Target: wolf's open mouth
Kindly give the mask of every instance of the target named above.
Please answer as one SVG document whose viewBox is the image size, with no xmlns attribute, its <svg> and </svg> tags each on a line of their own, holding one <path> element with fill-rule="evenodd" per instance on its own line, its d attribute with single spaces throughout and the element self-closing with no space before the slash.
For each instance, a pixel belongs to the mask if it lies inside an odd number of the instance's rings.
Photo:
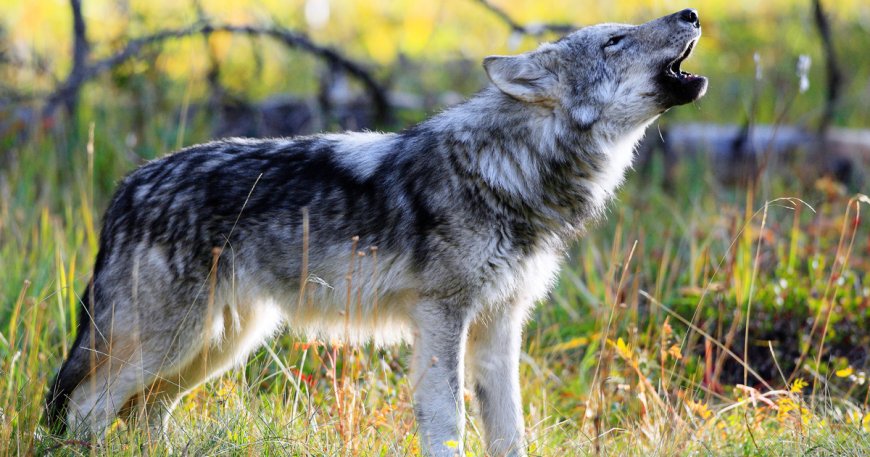
<svg viewBox="0 0 870 457">
<path fill-rule="evenodd" d="M 681 63 L 689 57 L 698 41 L 698 36 L 686 44 L 685 50 L 675 59 L 665 62 L 661 71 L 656 78 L 661 89 L 660 96 L 665 109 L 674 106 L 689 103 L 698 99 L 705 94 L 707 86 L 707 78 L 681 70 Z"/>
<path fill-rule="evenodd" d="M 698 40 L 692 40 L 688 45 L 684 53 L 679 57 L 668 64 L 667 65 L 664 71 L 666 76 L 680 80 L 690 81 L 699 78 L 698 75 L 681 70 L 680 66 L 682 62 L 688 58 L 691 54 L 697 41 Z"/>
</svg>

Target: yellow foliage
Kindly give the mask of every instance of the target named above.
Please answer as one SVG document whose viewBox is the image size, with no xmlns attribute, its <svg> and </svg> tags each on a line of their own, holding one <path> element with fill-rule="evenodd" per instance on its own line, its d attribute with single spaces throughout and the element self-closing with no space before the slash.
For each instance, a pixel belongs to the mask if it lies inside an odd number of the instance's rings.
<svg viewBox="0 0 870 457">
<path fill-rule="evenodd" d="M 690 399 L 686 399 L 686 404 L 689 408 L 691 412 L 700 417 L 706 420 L 711 418 L 713 414 L 706 403 L 696 402 Z"/>
<path fill-rule="evenodd" d="M 846 368 L 838 370 L 835 373 L 837 377 L 844 378 L 848 377 L 853 374 L 853 369 L 851 366 Z"/>
<path fill-rule="evenodd" d="M 806 381 L 801 378 L 797 378 L 792 384 L 789 390 L 793 393 L 800 393 L 808 384 Z"/>
<path fill-rule="evenodd" d="M 785 396 L 780 398 L 776 401 L 777 411 L 777 418 L 780 422 L 784 422 L 788 419 L 793 417 L 796 420 L 800 420 L 801 423 L 808 425 L 814 417 L 810 410 L 802 405 L 799 401 L 795 401 L 792 397 Z"/>
<path fill-rule="evenodd" d="M 364 35 L 363 40 L 366 49 L 373 60 L 380 64 L 386 64 L 392 61 L 396 53 L 396 43 L 395 36 L 387 30 L 386 26 L 374 28 Z"/>
<path fill-rule="evenodd" d="M 419 440 L 416 434 L 410 434 L 406 436 L 406 449 L 410 455 L 420 455 L 421 451 L 420 449 Z"/>
<path fill-rule="evenodd" d="M 778 414 L 777 413 L 778 419 L 782 421 L 789 417 L 789 413 L 790 413 L 799 407 L 794 400 L 789 397 L 783 397 L 777 400 Z"/>
<path fill-rule="evenodd" d="M 230 379 L 228 377 L 224 377 L 221 381 L 218 388 L 217 395 L 220 397 L 224 397 L 228 396 L 232 394 L 236 391 L 236 386 L 234 382 Z"/>
<path fill-rule="evenodd" d="M 416 6 L 408 10 L 402 25 L 402 32 L 400 41 L 400 46 L 402 51 L 412 56 L 416 56 L 423 52 L 429 43 L 434 32 L 438 14 L 436 2 L 419 2 Z"/>
<path fill-rule="evenodd" d="M 673 344 L 667 351 L 673 358 L 677 360 L 681 360 L 682 359 L 682 355 L 681 350 L 679 346 L 675 344 Z"/>
<path fill-rule="evenodd" d="M 854 424 L 865 432 L 870 433 L 870 413 L 853 410 L 847 412 L 845 416 L 845 423 L 850 424 Z"/>
<path fill-rule="evenodd" d="M 611 339 L 607 339 L 608 344 L 616 349 L 618 355 L 622 358 L 626 360 L 632 360 L 633 354 L 631 346 L 628 344 L 620 337 L 615 343 Z"/>
<path fill-rule="evenodd" d="M 582 337 L 576 337 L 570 340 L 555 345 L 550 348 L 548 352 L 562 352 L 577 348 L 583 346 L 587 345 L 589 342 L 589 338 L 580 336 Z"/>
<path fill-rule="evenodd" d="M 663 337 L 666 338 L 670 337 L 673 333 L 673 331 L 672 327 L 669 323 L 669 318 L 671 317 L 667 317 L 663 325 L 662 330 Z"/>
</svg>

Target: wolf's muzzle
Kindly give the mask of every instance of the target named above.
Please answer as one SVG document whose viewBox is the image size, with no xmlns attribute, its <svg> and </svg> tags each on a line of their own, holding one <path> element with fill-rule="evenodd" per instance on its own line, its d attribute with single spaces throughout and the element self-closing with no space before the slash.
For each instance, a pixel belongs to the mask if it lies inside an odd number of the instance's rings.
<svg viewBox="0 0 870 457">
<path fill-rule="evenodd" d="M 692 102 L 703 96 L 706 92 L 708 82 L 706 77 L 683 71 L 681 65 L 692 53 L 701 35 L 700 23 L 697 11 L 693 9 L 685 9 L 670 16 L 672 23 L 682 30 L 679 34 L 685 41 L 678 43 L 679 48 L 675 57 L 665 62 L 656 79 L 660 89 L 660 99 L 665 108 Z M 685 29 L 687 25 L 692 29 Z"/>
</svg>

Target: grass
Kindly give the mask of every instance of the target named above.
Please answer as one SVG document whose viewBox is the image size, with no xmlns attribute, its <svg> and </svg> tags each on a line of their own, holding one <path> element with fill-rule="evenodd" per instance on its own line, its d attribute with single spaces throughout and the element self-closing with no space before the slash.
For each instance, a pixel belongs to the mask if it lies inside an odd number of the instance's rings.
<svg viewBox="0 0 870 457">
<path fill-rule="evenodd" d="M 722 188 L 702 160 L 680 163 L 675 180 L 664 185 L 660 165 L 632 175 L 607 217 L 573 247 L 556 290 L 536 310 L 526 332 L 521 376 L 530 455 L 866 455 L 870 450 L 870 385 L 867 381 L 870 333 L 870 225 L 863 217 L 870 200 L 826 178 L 802 183 L 784 172 L 764 177 L 755 188 Z M 70 344 L 77 317 L 76 292 L 84 289 L 96 250 L 100 214 L 117 179 L 141 160 L 118 134 L 120 123 L 107 112 L 83 110 L 82 119 L 93 121 L 60 134 L 37 133 L 31 142 L 11 146 L 0 160 L 0 439 L 2 453 L 18 455 L 51 451 L 62 454 L 161 455 L 171 453 L 269 455 L 415 455 L 419 451 L 405 370 L 408 348 L 350 348 L 281 336 L 253 355 L 245 365 L 192 392 L 174 413 L 170 443 L 159 443 L 118 421 L 101 445 L 46 435 L 39 422 L 44 391 Z M 137 152 L 147 158 L 206 136 L 198 120 L 179 130 L 168 116 L 148 124 Z M 469 405 L 467 453 L 482 456 L 478 423 Z"/>
</svg>

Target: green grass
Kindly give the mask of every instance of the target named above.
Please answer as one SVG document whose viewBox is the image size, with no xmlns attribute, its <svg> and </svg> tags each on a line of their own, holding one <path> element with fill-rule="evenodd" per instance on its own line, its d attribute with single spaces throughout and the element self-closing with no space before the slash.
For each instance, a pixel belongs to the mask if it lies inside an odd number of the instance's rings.
<svg viewBox="0 0 870 457">
<path fill-rule="evenodd" d="M 867 368 L 870 327 L 870 225 L 863 217 L 870 203 L 827 179 L 801 183 L 786 172 L 764 178 L 755 189 L 725 188 L 715 182 L 706 162 L 685 161 L 668 187 L 657 162 L 648 172 L 632 174 L 606 218 L 573 247 L 556 291 L 536 309 L 526 332 L 522 372 L 525 414 L 532 455 L 866 455 L 870 450 Z M 120 134 L 128 120 L 112 118 L 113 110 L 82 110 L 82 125 L 62 134 L 37 133 L 30 143 L 9 147 L 0 158 L 0 437 L 2 454 L 28 454 L 50 450 L 64 454 L 161 455 L 166 453 L 272 455 L 415 455 L 418 449 L 406 371 L 407 348 L 351 349 L 319 344 L 301 345 L 291 336 L 283 335 L 252 356 L 246 365 L 189 394 L 174 414 L 169 447 L 117 422 L 101 445 L 48 436 L 39 424 L 43 394 L 70 343 L 77 318 L 76 292 L 84 289 L 96 250 L 99 220 L 115 182 L 141 160 L 206 137 L 202 121 L 195 119 L 182 133 L 169 115 L 145 125 L 134 153 Z M 467 452 L 482 457 L 477 421 L 469 406 Z M 89 123 L 94 123 L 94 140 L 89 142 Z"/>
</svg>

